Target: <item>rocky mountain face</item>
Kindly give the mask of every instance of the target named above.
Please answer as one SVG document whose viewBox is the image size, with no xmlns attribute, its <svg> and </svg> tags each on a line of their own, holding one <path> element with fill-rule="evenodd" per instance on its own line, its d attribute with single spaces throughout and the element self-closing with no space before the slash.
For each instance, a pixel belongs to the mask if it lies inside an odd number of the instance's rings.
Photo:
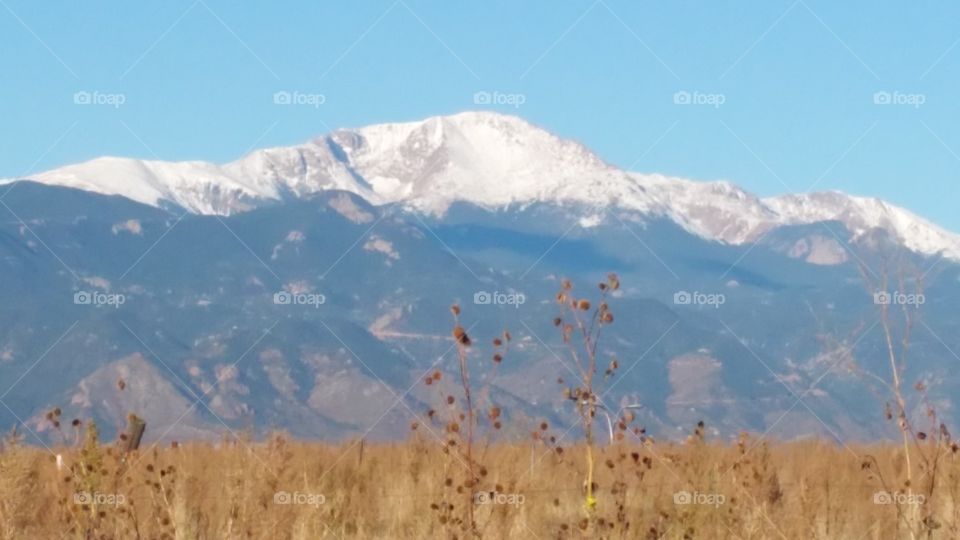
<svg viewBox="0 0 960 540">
<path fill-rule="evenodd" d="M 878 227 L 911 250 L 927 255 L 941 254 L 960 261 L 960 237 L 905 210 L 879 200 L 828 192 L 759 198 L 726 181 L 706 182 L 624 171 L 607 164 L 581 144 L 558 137 L 519 118 L 486 112 L 468 112 L 424 121 L 339 130 L 299 146 L 259 150 L 225 165 L 197 162 L 165 162 L 118 158 L 103 158 L 30 176 L 29 180 L 110 195 L 119 195 L 151 206 L 178 207 L 195 214 L 229 215 L 285 200 L 333 190 L 351 192 L 374 205 L 395 204 L 427 214 L 443 216 L 453 203 L 463 202 L 491 210 L 540 204 L 588 207 L 580 223 L 586 227 L 613 211 L 626 211 L 670 219 L 689 232 L 710 240 L 739 245 L 753 242 L 773 228 L 840 220 L 855 237 Z"/>
<path fill-rule="evenodd" d="M 832 192 L 759 199 L 726 182 L 699 182 L 617 170 L 575 142 L 565 141 L 516 118 L 482 112 L 337 132 L 298 147 L 261 150 L 225 166 L 103 158 L 10 183 L 3 200 L 10 210 L 0 224 L 0 383 L 0 425 L 26 424 L 36 442 L 58 439 L 43 416 L 50 407 L 62 407 L 65 417 L 95 417 L 109 436 L 132 411 L 148 420 L 147 440 L 210 438 L 280 429 L 308 438 L 399 438 L 440 404 L 436 387 L 422 384 L 427 372 L 455 370 L 449 305 L 457 302 L 476 345 L 469 354 L 479 381 L 503 407 L 519 437 L 540 418 L 569 427 L 576 417 L 557 380 L 573 378 L 554 320 L 560 279 L 570 278 L 585 297 L 608 272 L 618 272 L 624 287 L 610 302 L 616 317 L 600 348 L 604 358 L 616 356 L 622 369 L 602 386 L 609 407 L 643 403 L 637 419 L 658 437 L 682 436 L 700 418 L 723 437 L 748 429 L 780 437 L 877 438 L 893 433 L 883 418 L 883 392 L 871 374 L 885 377 L 887 361 L 876 292 L 904 304 L 921 280 L 924 294 L 905 307 L 917 311 L 905 380 L 924 383 L 941 416 L 950 420 L 960 380 L 953 368 L 960 345 L 954 308 L 960 300 L 957 236 L 903 210 L 879 201 Z M 506 328 L 515 336 L 502 366 L 491 372 L 487 342 Z M 876 289 L 885 274 L 890 278 L 886 292 Z"/>
</svg>

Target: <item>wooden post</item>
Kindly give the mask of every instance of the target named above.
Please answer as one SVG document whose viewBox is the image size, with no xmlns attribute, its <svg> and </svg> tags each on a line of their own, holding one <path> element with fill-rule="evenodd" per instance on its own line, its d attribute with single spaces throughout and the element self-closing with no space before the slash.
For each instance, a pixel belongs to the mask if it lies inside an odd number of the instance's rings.
<svg viewBox="0 0 960 540">
<path fill-rule="evenodd" d="M 139 449 L 146 426 L 145 422 L 134 414 L 130 414 L 128 417 L 128 424 L 126 434 L 126 452 L 131 452 Z"/>
</svg>

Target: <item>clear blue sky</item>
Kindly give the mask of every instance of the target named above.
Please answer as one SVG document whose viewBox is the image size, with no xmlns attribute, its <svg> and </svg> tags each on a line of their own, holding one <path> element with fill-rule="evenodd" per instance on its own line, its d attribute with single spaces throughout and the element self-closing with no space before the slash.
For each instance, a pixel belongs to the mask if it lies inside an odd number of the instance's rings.
<svg viewBox="0 0 960 540">
<path fill-rule="evenodd" d="M 477 91 L 523 94 L 524 104 L 492 107 L 519 115 L 562 135 L 580 140 L 610 162 L 639 171 L 673 174 L 698 179 L 728 179 L 764 196 L 816 187 L 886 198 L 959 232 L 960 158 L 960 4 L 953 2 L 784 1 L 775 0 L 724 2 L 544 1 L 228 2 L 222 0 L 138 2 L 0 0 L 0 120 L 0 177 L 17 176 L 103 155 L 230 161 L 254 147 L 296 144 L 334 128 L 419 118 L 477 108 L 472 99 Z M 325 96 L 319 107 L 274 105 L 273 94 L 279 90 Z M 74 104 L 75 92 L 123 95 L 122 106 Z M 688 91 L 692 101 L 724 101 L 720 106 L 674 104 L 674 93 Z M 874 93 L 887 91 L 897 104 L 875 105 Z"/>
</svg>

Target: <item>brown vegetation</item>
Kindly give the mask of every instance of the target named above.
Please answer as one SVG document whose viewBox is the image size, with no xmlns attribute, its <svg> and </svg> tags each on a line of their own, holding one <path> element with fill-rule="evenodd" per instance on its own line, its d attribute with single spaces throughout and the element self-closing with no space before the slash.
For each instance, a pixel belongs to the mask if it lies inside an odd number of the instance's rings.
<svg viewBox="0 0 960 540">
<path fill-rule="evenodd" d="M 46 416 L 62 443 L 52 448 L 27 447 L 14 432 L 0 443 L 0 540 L 28 538 L 123 539 L 515 538 L 708 539 L 835 539 L 960 538 L 960 454 L 947 429 L 928 404 L 929 431 L 914 425 L 909 418 L 901 377 L 910 335 L 901 338 L 902 352 L 894 351 L 893 324 L 887 307 L 880 308 L 890 354 L 891 384 L 878 374 L 871 375 L 891 392 L 886 414 L 903 435 L 899 443 L 856 447 L 819 441 L 775 442 L 742 434 L 732 444 L 706 440 L 706 426 L 700 421 L 683 443 L 657 443 L 638 425 L 628 406 L 615 411 L 605 404 L 601 386 L 620 367 L 615 357 L 601 364 L 596 349 L 603 328 L 615 320 L 607 302 L 620 281 L 612 274 L 600 285 L 597 302 L 574 296 L 572 284 L 565 281 L 557 298 L 561 314 L 554 320 L 580 380 L 564 384 L 563 396 L 574 402 L 578 422 L 559 432 L 540 419 L 528 426 L 529 441 L 506 443 L 492 438 L 511 417 L 492 398 L 489 386 L 473 387 L 470 376 L 489 368 L 492 374 L 506 359 L 511 336 L 506 330 L 492 340 L 490 362 L 470 364 L 468 350 L 479 346 L 461 325 L 461 307 L 452 305 L 454 345 L 459 355 L 454 374 L 433 370 L 422 381 L 437 392 L 437 405 L 411 424 L 411 437 L 403 443 L 368 445 L 362 440 L 336 445 L 294 442 L 278 434 L 263 442 L 234 439 L 217 444 L 195 443 L 137 448 L 144 421 L 131 414 L 128 434 L 112 445 L 101 444 L 95 424 L 74 420 L 65 433 L 59 408 Z M 609 437 L 597 437 L 597 414 L 604 416 Z M 573 442 L 576 427 L 586 436 Z"/>
<path fill-rule="evenodd" d="M 327 445 L 291 443 L 278 436 L 265 443 L 186 444 L 127 455 L 99 446 L 90 435 L 81 449 L 61 450 L 64 466 L 59 471 L 54 456 L 42 449 L 13 446 L 0 453 L 0 539 L 47 538 L 468 538 L 469 534 L 449 525 L 454 518 L 466 519 L 468 508 L 463 496 L 443 487 L 466 472 L 446 458 L 442 445 L 418 437 L 396 445 Z M 930 511 L 930 538 L 959 538 L 960 465 L 952 451 L 935 472 L 938 489 L 919 500 L 906 499 L 903 483 L 908 475 L 902 450 L 893 446 L 847 448 L 815 442 L 773 444 L 746 438 L 733 445 L 712 445 L 695 435 L 682 445 L 617 443 L 595 447 L 595 517 L 588 522 L 583 505 L 583 446 L 569 447 L 562 453 L 531 445 L 490 446 L 482 458 L 492 490 L 470 494 L 477 535 L 487 538 L 799 538 L 882 539 L 911 537 L 903 511 L 915 504 Z"/>
</svg>

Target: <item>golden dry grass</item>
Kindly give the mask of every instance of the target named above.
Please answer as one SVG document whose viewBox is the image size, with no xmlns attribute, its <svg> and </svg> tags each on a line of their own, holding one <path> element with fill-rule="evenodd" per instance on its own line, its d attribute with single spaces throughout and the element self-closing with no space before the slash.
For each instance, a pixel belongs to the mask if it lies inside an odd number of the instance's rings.
<svg viewBox="0 0 960 540">
<path fill-rule="evenodd" d="M 536 442 L 478 448 L 477 465 L 483 480 L 472 490 L 463 489 L 464 465 L 437 441 L 415 436 L 405 443 L 377 445 L 348 443 L 337 446 L 290 442 L 278 435 L 265 443 L 188 444 L 123 454 L 114 448 L 87 443 L 83 448 L 55 449 L 64 459 L 59 471 L 54 455 L 43 449 L 13 445 L 0 452 L 0 539 L 86 538 L 269 539 L 368 538 L 470 538 L 472 533 L 463 523 L 468 506 L 473 506 L 478 535 L 484 538 L 696 538 L 883 539 L 911 537 L 907 510 L 918 507 L 929 520 L 922 538 L 959 538 L 960 533 L 958 460 L 952 452 L 946 453 L 935 472 L 916 474 L 915 494 L 923 494 L 923 504 L 913 505 L 896 491 L 906 491 L 901 451 L 892 446 L 844 447 L 820 442 L 770 443 L 745 438 L 733 445 L 709 444 L 694 438 L 685 444 L 621 443 L 596 448 L 596 510 L 590 520 L 584 507 L 582 447 L 567 447 L 562 453 Z M 903 504 L 884 504 L 879 493 L 890 493 Z"/>
</svg>

